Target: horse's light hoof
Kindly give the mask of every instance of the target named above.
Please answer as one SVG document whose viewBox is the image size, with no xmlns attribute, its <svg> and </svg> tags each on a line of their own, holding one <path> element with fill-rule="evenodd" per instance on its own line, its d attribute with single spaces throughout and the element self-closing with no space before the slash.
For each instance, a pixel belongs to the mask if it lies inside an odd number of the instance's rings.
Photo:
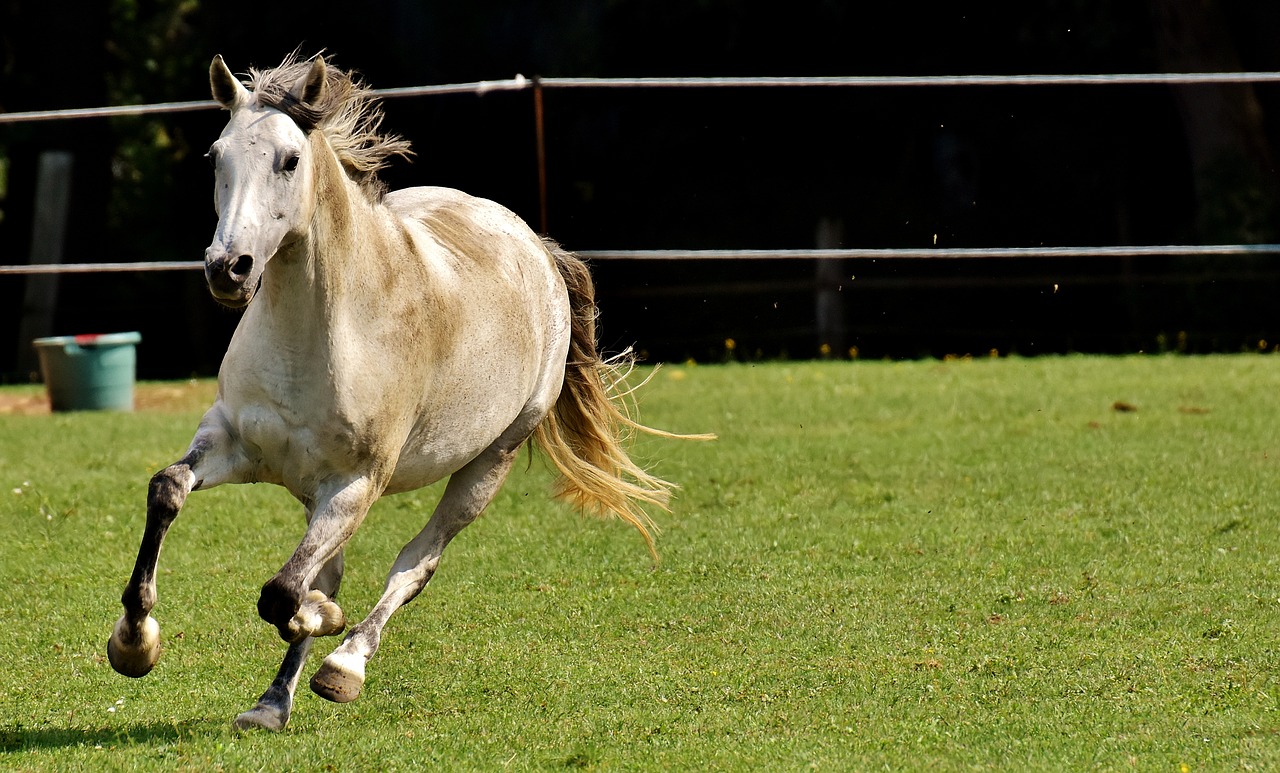
<svg viewBox="0 0 1280 773">
<path fill-rule="evenodd" d="M 321 591 L 312 589 L 307 595 L 295 619 L 303 623 L 302 627 L 312 636 L 326 636 L 335 635 L 342 632 L 346 626 L 345 614 L 339 606 Z"/>
<path fill-rule="evenodd" d="M 344 658 L 336 651 L 327 657 L 310 681 L 311 688 L 317 695 L 333 702 L 344 703 L 355 700 L 361 693 L 364 681 L 363 658 Z"/>
<path fill-rule="evenodd" d="M 114 670 L 123 675 L 134 678 L 145 676 L 152 670 L 160 656 L 160 637 L 159 626 L 155 619 L 148 616 L 140 627 L 132 632 L 124 616 L 117 621 L 108 644 L 108 659 Z"/>
<path fill-rule="evenodd" d="M 288 713 L 282 711 L 277 707 L 266 705 L 259 703 L 253 708 L 238 715 L 233 721 L 233 727 L 238 730 L 253 730 L 260 729 L 278 733 L 283 730 L 289 719 Z"/>
<path fill-rule="evenodd" d="M 311 590 L 305 598 L 297 613 L 288 622 L 285 628 L 280 630 L 282 638 L 291 643 L 296 643 L 309 636 L 316 637 L 340 634 L 346 628 L 346 618 L 341 608 L 321 591 Z"/>
</svg>

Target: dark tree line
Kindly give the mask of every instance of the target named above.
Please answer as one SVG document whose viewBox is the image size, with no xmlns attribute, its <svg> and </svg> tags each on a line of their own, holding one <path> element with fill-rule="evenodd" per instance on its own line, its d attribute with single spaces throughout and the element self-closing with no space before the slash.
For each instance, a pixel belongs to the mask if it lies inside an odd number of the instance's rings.
<svg viewBox="0 0 1280 773">
<path fill-rule="evenodd" d="M 550 232 L 571 249 L 814 247 L 821 222 L 843 245 L 869 247 L 1004 246 L 1274 242 L 1277 227 L 1276 130 L 1280 85 L 1233 86 L 547 92 Z M 1240 0 L 1148 0 L 1147 4 L 1065 0 L 1036 3 L 857 3 L 805 0 L 769 7 L 733 0 L 571 0 L 494 2 L 276 3 L 123 0 L 0 4 L 0 111 L 205 99 L 208 59 L 220 52 L 235 69 L 272 65 L 290 50 L 326 51 L 378 87 L 530 76 L 803 75 L 1164 72 L 1280 69 L 1280 7 Z M 973 352 L 1129 351 L 1163 346 L 1231 351 L 1280 338 L 1271 304 L 1280 276 L 1270 259 L 1148 259 L 1119 261 L 848 264 L 821 280 L 806 262 L 597 265 L 606 346 L 636 344 L 655 358 L 848 354 L 910 356 Z M 201 155 L 223 125 L 219 112 L 0 126 L 0 264 L 28 261 L 37 160 L 45 150 L 68 150 L 75 157 L 65 261 L 198 260 L 213 228 L 209 173 Z M 418 159 L 386 174 L 392 186 L 447 184 L 501 201 L 536 223 L 538 206 L 530 94 L 520 93 L 388 101 L 388 126 L 414 141 Z M 197 274 L 66 276 L 60 281 L 54 333 L 141 329 L 143 376 L 213 373 L 235 319 L 209 302 Z M 0 277 L 0 372 L 17 379 L 25 281 Z M 834 282 L 844 325 L 842 341 L 821 341 L 815 330 L 815 288 Z"/>
</svg>

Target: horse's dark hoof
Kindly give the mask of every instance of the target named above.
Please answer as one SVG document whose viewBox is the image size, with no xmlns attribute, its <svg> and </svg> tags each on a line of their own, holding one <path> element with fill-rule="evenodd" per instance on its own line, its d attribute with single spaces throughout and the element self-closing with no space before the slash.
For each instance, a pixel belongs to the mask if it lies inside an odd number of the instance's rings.
<svg viewBox="0 0 1280 773">
<path fill-rule="evenodd" d="M 328 656 L 310 681 L 311 690 L 321 697 L 334 702 L 343 703 L 355 700 L 361 693 L 364 682 L 364 660 L 358 657 L 343 657 L 338 650 Z"/>
</svg>

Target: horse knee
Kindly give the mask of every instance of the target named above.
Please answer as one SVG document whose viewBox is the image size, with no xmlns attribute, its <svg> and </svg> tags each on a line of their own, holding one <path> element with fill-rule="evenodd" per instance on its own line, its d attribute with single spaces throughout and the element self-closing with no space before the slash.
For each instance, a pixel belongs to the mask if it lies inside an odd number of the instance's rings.
<svg viewBox="0 0 1280 773">
<path fill-rule="evenodd" d="M 151 479 L 148 491 L 148 510 L 159 511 L 175 515 L 184 503 L 192 485 L 190 466 L 180 463 L 166 468 L 156 473 Z"/>
</svg>

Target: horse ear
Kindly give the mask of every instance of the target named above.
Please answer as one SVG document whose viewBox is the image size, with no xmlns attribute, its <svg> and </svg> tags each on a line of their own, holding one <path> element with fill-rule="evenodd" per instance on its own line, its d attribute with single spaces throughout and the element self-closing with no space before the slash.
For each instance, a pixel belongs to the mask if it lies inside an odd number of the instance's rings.
<svg viewBox="0 0 1280 773">
<path fill-rule="evenodd" d="M 307 75 L 298 81 L 290 92 L 303 105 L 315 105 L 323 96 L 325 89 L 327 68 L 323 56 L 317 55 L 313 60 Z"/>
<path fill-rule="evenodd" d="M 239 80 L 235 78 L 226 65 L 221 55 L 216 55 L 213 59 L 210 66 L 210 85 L 213 98 L 228 110 L 232 110 L 249 98 L 249 92 Z"/>
</svg>

